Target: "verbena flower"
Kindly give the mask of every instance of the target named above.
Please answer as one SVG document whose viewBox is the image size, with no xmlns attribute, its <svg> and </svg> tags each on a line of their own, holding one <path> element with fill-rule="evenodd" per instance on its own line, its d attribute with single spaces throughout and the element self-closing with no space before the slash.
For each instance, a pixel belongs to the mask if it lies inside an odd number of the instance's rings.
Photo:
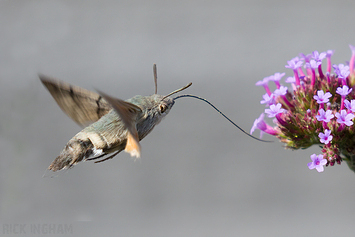
<svg viewBox="0 0 355 237">
<path fill-rule="evenodd" d="M 323 121 L 327 123 L 330 122 L 331 119 L 334 118 L 334 115 L 333 115 L 331 110 L 324 111 L 324 109 L 320 109 L 319 111 L 318 109 L 319 115 L 316 115 L 316 117 L 318 121 Z"/>
<path fill-rule="evenodd" d="M 328 92 L 324 93 L 323 90 L 319 90 L 318 92 L 317 90 L 317 95 L 314 95 L 313 97 L 319 105 L 320 104 L 327 103 L 329 102 L 329 98 L 332 97 L 332 94 Z"/>
<path fill-rule="evenodd" d="M 279 102 L 276 106 L 275 104 L 270 105 L 270 109 L 265 109 L 265 113 L 267 113 L 269 118 L 274 117 L 279 114 L 284 112 L 285 111 L 287 110 L 281 108 L 282 105 Z"/>
<path fill-rule="evenodd" d="M 267 106 L 271 106 L 270 105 L 275 103 L 274 96 L 275 98 L 274 94 L 268 95 L 266 92 L 263 96 L 263 100 L 260 101 L 261 104 L 266 104 Z"/>
<path fill-rule="evenodd" d="M 319 136 L 321 144 L 322 143 L 327 144 L 332 140 L 333 136 L 329 134 L 331 134 L 331 131 L 327 129 L 325 129 L 324 133 L 320 132 L 318 136 Z"/>
<path fill-rule="evenodd" d="M 338 87 L 336 91 L 336 93 L 340 95 L 345 97 L 346 96 L 353 90 L 351 89 L 349 89 L 349 87 L 345 85 L 342 87 Z"/>
<path fill-rule="evenodd" d="M 355 112 L 355 100 L 351 100 L 350 103 L 348 100 L 344 100 L 344 103 L 345 107 L 353 113 Z"/>
<path fill-rule="evenodd" d="M 345 125 L 349 126 L 353 125 L 353 122 L 352 121 L 355 115 L 351 113 L 348 114 L 346 110 L 341 110 L 339 114 L 338 111 L 335 115 L 336 118 L 337 116 L 337 122 L 341 124 L 345 124 Z"/>
<path fill-rule="evenodd" d="M 311 158 L 312 162 L 308 163 L 309 170 L 310 169 L 314 169 L 314 168 L 319 172 L 323 172 L 324 170 L 324 165 L 328 164 L 327 163 L 327 160 L 322 157 L 324 156 L 320 154 L 320 155 L 313 154 L 312 156 L 311 154 Z"/>
<path fill-rule="evenodd" d="M 285 73 L 276 73 L 258 82 L 257 85 L 261 85 L 265 88 L 266 92 L 261 103 L 266 105 L 265 113 L 271 118 L 274 118 L 274 127 L 267 124 L 264 120 L 264 114 L 261 114 L 259 118 L 254 122 L 251 133 L 256 129 L 260 129 L 262 133 L 267 133 L 277 137 L 284 143 L 287 148 L 296 149 L 305 149 L 315 144 L 320 146 L 322 150 L 322 154 L 318 155 L 314 154 L 311 156 L 312 162 L 307 164 L 310 169 L 316 169 L 319 173 L 324 170 L 323 166 L 333 166 L 335 163 L 340 164 L 344 159 L 351 169 L 355 172 L 355 129 L 354 125 L 355 111 L 355 61 L 355 46 L 350 45 L 352 55 L 348 65 L 341 64 L 335 65 L 331 65 L 331 58 L 334 52 L 332 49 L 322 53 L 315 51 L 307 55 L 301 54 L 287 62 L 286 68 L 292 69 L 293 73 L 288 76 L 285 81 L 291 85 L 291 90 L 282 84 L 281 80 Z M 274 84 L 274 92 L 272 92 L 270 83 Z"/>
<path fill-rule="evenodd" d="M 255 130 L 257 128 L 261 130 L 260 135 L 260 137 L 261 139 L 264 132 L 271 134 L 269 135 L 277 135 L 278 133 L 274 128 L 267 124 L 264 120 L 264 114 L 262 113 L 259 117 L 259 118 L 255 120 L 250 132 L 252 134 Z"/>
</svg>

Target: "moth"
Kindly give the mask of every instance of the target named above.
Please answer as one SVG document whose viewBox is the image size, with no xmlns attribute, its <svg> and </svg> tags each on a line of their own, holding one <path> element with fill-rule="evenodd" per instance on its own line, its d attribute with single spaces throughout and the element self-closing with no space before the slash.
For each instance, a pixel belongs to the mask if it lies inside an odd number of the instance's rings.
<svg viewBox="0 0 355 237">
<path fill-rule="evenodd" d="M 155 93 L 150 96 L 145 96 L 137 95 L 125 101 L 117 98 L 112 97 L 100 91 L 94 92 L 42 75 L 39 75 L 40 80 L 48 90 L 59 106 L 71 119 L 84 128 L 71 139 L 69 141 L 61 152 L 50 165 L 48 169 L 54 171 L 71 168 L 80 161 L 95 160 L 95 163 L 103 162 L 114 157 L 123 150 L 134 157 L 140 157 L 141 153 L 141 148 L 139 141 L 148 135 L 153 129 L 169 112 L 173 106 L 176 99 L 184 97 L 190 97 L 205 101 L 243 132 L 254 139 L 261 140 L 252 136 L 239 127 L 209 102 L 205 99 L 194 95 L 182 95 L 172 98 L 170 96 L 184 90 L 192 85 L 191 83 L 164 96 L 157 94 L 157 71 L 155 63 L 153 67 L 155 87 Z"/>
<path fill-rule="evenodd" d="M 192 83 L 165 96 L 157 95 L 157 76 L 156 65 L 154 65 L 155 94 L 148 96 L 144 96 L 138 95 L 125 101 L 117 98 L 112 97 L 100 91 L 97 93 L 50 78 L 43 75 L 39 75 L 40 80 L 48 90 L 62 110 L 73 120 L 78 124 L 85 128 L 75 135 L 65 146 L 59 155 L 51 164 L 47 169 L 55 171 L 72 167 L 81 161 L 90 160 L 94 160 L 98 163 L 112 158 L 124 150 L 134 157 L 140 157 L 141 153 L 141 148 L 139 142 L 150 133 L 153 129 L 169 112 L 174 104 L 174 100 L 170 96 L 187 88 L 192 85 Z"/>
</svg>

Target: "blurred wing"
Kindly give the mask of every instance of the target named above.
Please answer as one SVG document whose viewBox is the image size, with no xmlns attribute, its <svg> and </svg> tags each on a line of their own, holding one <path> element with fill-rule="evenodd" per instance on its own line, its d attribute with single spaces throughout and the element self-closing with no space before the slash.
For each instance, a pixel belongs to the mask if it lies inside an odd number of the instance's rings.
<svg viewBox="0 0 355 237">
<path fill-rule="evenodd" d="M 98 94 L 70 84 L 41 75 L 38 76 L 42 82 L 51 94 L 57 103 L 64 112 L 79 125 L 84 127 L 98 120 L 112 109 L 111 105 L 103 98 Z"/>
<path fill-rule="evenodd" d="M 140 157 L 140 149 L 139 138 L 138 133 L 136 127 L 136 121 L 137 115 L 142 111 L 139 107 L 131 103 L 124 101 L 120 99 L 109 96 L 102 92 L 98 91 L 101 96 L 113 107 L 120 117 L 128 131 L 127 138 L 126 146 L 125 147 L 125 151 L 131 155 L 131 156 Z"/>
</svg>

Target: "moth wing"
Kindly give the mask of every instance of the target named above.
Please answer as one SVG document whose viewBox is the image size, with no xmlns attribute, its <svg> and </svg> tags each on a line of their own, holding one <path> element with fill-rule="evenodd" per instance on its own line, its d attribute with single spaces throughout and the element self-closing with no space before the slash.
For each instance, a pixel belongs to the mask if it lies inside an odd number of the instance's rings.
<svg viewBox="0 0 355 237">
<path fill-rule="evenodd" d="M 69 84 L 43 75 L 38 75 L 41 81 L 51 94 L 61 109 L 73 120 L 78 124 L 83 127 L 84 127 L 98 120 L 112 109 L 111 105 L 103 98 L 98 94 L 79 87 L 75 86 Z"/>
<path fill-rule="evenodd" d="M 126 144 L 125 151 L 129 153 L 131 156 L 140 157 L 140 150 L 139 138 L 138 133 L 136 127 L 136 120 L 138 113 L 142 111 L 138 106 L 123 100 L 109 96 L 102 92 L 98 91 L 99 93 L 112 107 L 117 112 L 128 131 L 127 140 Z"/>
</svg>

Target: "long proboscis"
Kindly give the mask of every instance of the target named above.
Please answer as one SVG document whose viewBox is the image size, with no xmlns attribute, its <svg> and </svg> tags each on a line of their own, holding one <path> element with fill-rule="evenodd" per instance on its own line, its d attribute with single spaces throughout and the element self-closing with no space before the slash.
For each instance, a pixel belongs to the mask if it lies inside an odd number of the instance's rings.
<svg viewBox="0 0 355 237">
<path fill-rule="evenodd" d="M 193 98 L 206 102 L 208 104 L 224 117 L 226 119 L 241 131 L 245 134 L 254 139 L 259 140 L 257 141 L 267 142 L 271 142 L 273 141 L 268 141 L 260 139 L 256 137 L 255 137 L 248 133 L 236 124 L 223 113 L 216 107 L 210 102 L 207 100 L 201 97 L 196 96 L 194 95 L 187 94 L 183 95 L 180 95 L 174 98 L 175 101 L 177 99 L 180 98 L 188 97 Z"/>
</svg>

